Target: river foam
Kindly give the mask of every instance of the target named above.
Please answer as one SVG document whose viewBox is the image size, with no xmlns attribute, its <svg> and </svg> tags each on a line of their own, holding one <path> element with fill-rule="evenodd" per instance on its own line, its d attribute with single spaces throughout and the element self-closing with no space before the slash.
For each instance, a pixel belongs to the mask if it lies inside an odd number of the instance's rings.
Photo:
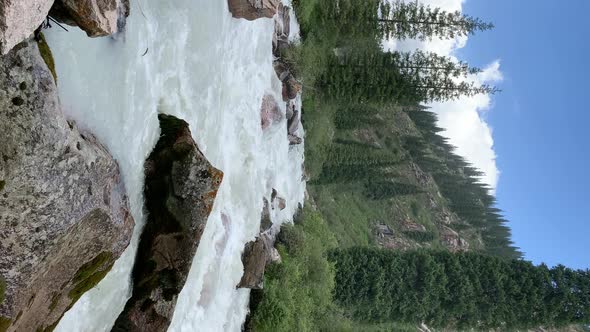
<svg viewBox="0 0 590 332">
<path fill-rule="evenodd" d="M 245 243 L 254 239 L 259 229 L 263 197 L 270 199 L 271 188 L 275 188 L 287 200 L 286 210 L 272 212 L 275 222 L 289 221 L 304 197 L 305 184 L 302 180 L 303 145 L 292 147 L 288 145 L 285 120 L 263 132 L 260 126 L 260 106 L 263 94 L 270 93 L 281 101 L 281 85 L 272 68 L 272 35 L 274 23 L 269 19 L 250 21 L 232 19 L 225 0 L 134 0 L 125 35 L 92 39 L 74 27 L 69 33 L 55 28 L 45 33 L 55 57 L 61 101 L 65 112 L 81 126 L 90 129 L 106 146 L 120 165 L 136 224 L 133 242 L 99 286 L 86 293 L 62 319 L 55 331 L 108 331 L 124 306 L 130 290 L 130 275 L 140 230 L 144 223 L 143 204 L 143 163 L 159 136 L 157 112 L 172 114 L 187 121 L 199 147 L 212 164 L 224 172 L 224 178 L 185 286 L 180 295 L 169 331 L 239 331 L 247 313 L 249 290 L 237 290 L 235 286 L 243 273 L 241 254 Z"/>
</svg>

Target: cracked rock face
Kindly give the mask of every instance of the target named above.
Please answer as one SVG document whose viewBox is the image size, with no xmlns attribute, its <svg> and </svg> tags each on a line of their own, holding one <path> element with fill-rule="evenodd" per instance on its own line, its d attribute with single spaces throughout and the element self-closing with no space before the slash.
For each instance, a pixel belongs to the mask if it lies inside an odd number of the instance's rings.
<svg viewBox="0 0 590 332">
<path fill-rule="evenodd" d="M 17 44 L 29 37 L 42 23 L 45 19 L 55 0 L 2 0 L 0 3 L 0 54 L 4 55 Z"/>
<path fill-rule="evenodd" d="M 145 198 L 148 215 L 146 225 L 141 236 L 132 276 L 134 285 L 132 295 L 111 331 L 135 331 L 139 332 L 166 331 L 171 321 L 177 298 L 184 285 L 219 188 L 224 174 L 212 166 L 198 148 L 185 121 L 168 115 L 159 114 L 161 136 L 145 164 Z"/>
<path fill-rule="evenodd" d="M 6 55 L 0 58 L 0 282 L 6 288 L 0 294 L 0 330 L 25 331 L 43 330 L 55 326 L 65 311 L 74 304 L 81 295 L 101 280 L 129 243 L 134 223 L 130 215 L 125 189 L 120 177 L 118 165 L 105 148 L 89 133 L 80 132 L 72 122 L 68 122 L 62 113 L 54 80 L 40 54 L 36 43 L 29 40 L 18 45 Z"/>
</svg>

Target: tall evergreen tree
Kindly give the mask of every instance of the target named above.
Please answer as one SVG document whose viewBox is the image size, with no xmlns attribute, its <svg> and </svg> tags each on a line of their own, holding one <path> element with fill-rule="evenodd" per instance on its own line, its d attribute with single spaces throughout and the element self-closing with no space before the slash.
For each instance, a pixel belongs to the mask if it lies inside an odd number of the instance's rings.
<svg viewBox="0 0 590 332">
<path fill-rule="evenodd" d="M 319 81 L 319 87 L 328 93 L 330 97 L 344 100 L 360 102 L 366 101 L 393 102 L 399 103 L 425 101 L 425 102 L 451 100 L 464 96 L 472 96 L 478 94 L 492 94 L 498 91 L 495 87 L 483 84 L 479 85 L 465 80 L 469 74 L 477 73 L 481 69 L 469 67 L 466 63 L 456 61 L 436 54 L 417 51 L 412 53 L 392 52 L 368 52 L 352 52 L 338 56 L 334 55 L 325 74 Z"/>
<path fill-rule="evenodd" d="M 437 37 L 444 39 L 450 39 L 461 36 L 466 36 L 474 33 L 480 31 L 488 30 L 494 28 L 493 24 L 485 22 L 477 18 L 465 15 L 458 11 L 452 12 L 443 11 L 439 8 L 433 8 L 427 5 L 421 4 L 417 1 L 405 2 L 401 0 L 397 0 L 392 3 L 388 0 L 382 0 L 380 3 L 380 9 L 381 15 L 379 19 L 381 33 L 385 38 L 404 39 L 410 38 L 424 40 L 431 39 Z"/>
</svg>

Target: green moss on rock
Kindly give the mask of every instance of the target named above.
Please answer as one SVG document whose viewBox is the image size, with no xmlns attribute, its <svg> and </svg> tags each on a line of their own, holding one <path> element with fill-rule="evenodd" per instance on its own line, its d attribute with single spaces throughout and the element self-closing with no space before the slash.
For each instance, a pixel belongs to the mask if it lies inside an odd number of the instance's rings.
<svg viewBox="0 0 590 332">
<path fill-rule="evenodd" d="M 5 297 L 6 283 L 3 277 L 1 275 L 0 278 L 0 304 L 4 301 Z M 0 190 L 2 185 L 2 184 L 0 181 Z"/>
<path fill-rule="evenodd" d="M 52 312 L 57 306 L 61 297 L 59 293 L 57 293 L 52 297 L 51 302 L 49 308 L 50 312 Z"/>
<path fill-rule="evenodd" d="M 11 319 L 1 316 L 0 317 L 0 332 L 3 332 L 7 331 L 7 330 L 11 324 Z"/>
<path fill-rule="evenodd" d="M 0 180 L 0 190 L 1 192 L 4 188 L 6 183 L 4 180 Z"/>
<path fill-rule="evenodd" d="M 41 56 L 42 57 L 53 76 L 56 83 L 57 83 L 57 76 L 55 68 L 55 64 L 53 56 L 49 46 L 46 41 L 45 36 L 41 33 L 40 33 L 38 42 L 38 46 Z"/>
<path fill-rule="evenodd" d="M 56 321 L 56 322 L 44 328 L 42 327 L 37 328 L 36 332 L 52 332 L 55 328 L 59 322 L 59 320 Z"/>
<path fill-rule="evenodd" d="M 75 284 L 74 288 L 67 294 L 72 300 L 70 307 L 86 292 L 91 289 L 103 279 L 112 267 L 112 253 L 108 252 L 102 252 L 93 259 L 82 266 L 80 268 L 76 273 L 72 282 Z"/>
</svg>

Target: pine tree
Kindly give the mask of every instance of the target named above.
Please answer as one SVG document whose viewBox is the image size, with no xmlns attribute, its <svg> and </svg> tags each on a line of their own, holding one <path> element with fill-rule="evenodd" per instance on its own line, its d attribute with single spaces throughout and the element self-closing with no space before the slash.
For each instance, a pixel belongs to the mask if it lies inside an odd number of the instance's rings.
<svg viewBox="0 0 590 332">
<path fill-rule="evenodd" d="M 421 251 L 401 252 L 379 249 L 357 248 L 332 251 L 329 259 L 335 263 L 336 271 L 335 299 L 357 319 L 366 323 L 402 322 L 413 324 L 425 323 L 432 327 L 466 330 L 487 330 L 497 328 L 502 330 L 523 329 L 541 326 L 557 327 L 573 324 L 587 324 L 590 320 L 590 270 L 574 270 L 561 266 L 550 269 L 544 265 L 536 266 L 520 259 L 508 260 L 476 253 L 452 253 L 444 251 Z"/>
<path fill-rule="evenodd" d="M 484 22 L 480 19 L 465 15 L 458 11 L 454 12 L 449 12 L 443 11 L 439 8 L 433 8 L 427 5 L 421 4 L 417 1 L 405 2 L 397 0 L 392 3 L 388 0 L 382 0 L 380 4 L 380 9 L 381 15 L 379 20 L 382 36 L 386 38 L 403 39 L 411 38 L 414 39 L 426 40 L 431 39 L 435 36 L 444 39 L 450 39 L 461 36 L 466 36 L 479 31 L 489 30 L 493 28 L 493 24 Z"/>
<path fill-rule="evenodd" d="M 486 84 L 480 85 L 466 81 L 468 75 L 480 72 L 479 68 L 472 68 L 463 62 L 457 62 L 447 57 L 440 56 L 436 54 L 417 51 L 411 53 L 395 52 L 366 52 L 346 53 L 340 56 L 333 56 L 326 72 L 319 82 L 319 88 L 327 92 L 330 97 L 338 99 L 359 102 L 368 101 L 406 103 L 422 101 L 426 102 L 452 100 L 464 96 L 471 96 L 479 94 L 493 94 L 499 90 Z"/>
</svg>

